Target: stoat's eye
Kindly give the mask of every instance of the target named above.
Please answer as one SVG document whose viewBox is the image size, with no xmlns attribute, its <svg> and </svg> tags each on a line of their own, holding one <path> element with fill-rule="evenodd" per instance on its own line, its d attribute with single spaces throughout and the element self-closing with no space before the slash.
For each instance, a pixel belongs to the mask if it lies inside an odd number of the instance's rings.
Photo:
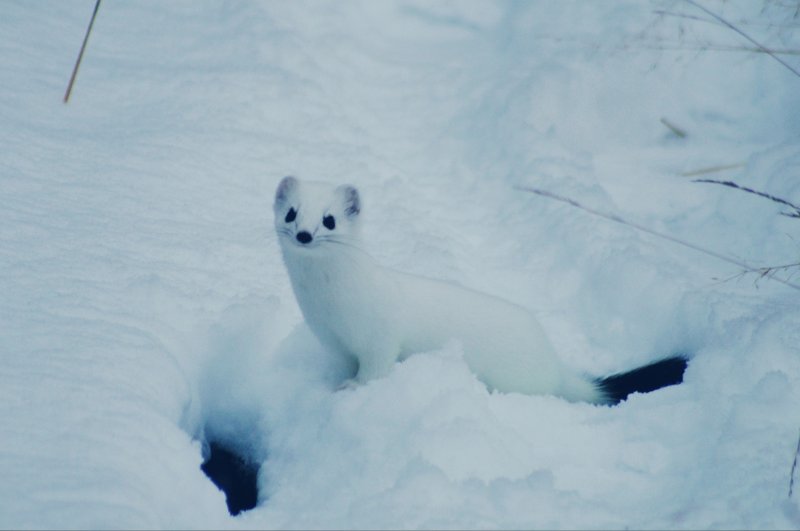
<svg viewBox="0 0 800 531">
<path fill-rule="evenodd" d="M 293 207 L 291 208 L 290 208 L 286 215 L 285 220 L 286 223 L 290 223 L 296 220 L 297 212 Z"/>
<path fill-rule="evenodd" d="M 335 219 L 332 215 L 327 215 L 323 217 L 323 225 L 329 230 L 334 230 L 335 226 L 336 226 Z"/>
</svg>

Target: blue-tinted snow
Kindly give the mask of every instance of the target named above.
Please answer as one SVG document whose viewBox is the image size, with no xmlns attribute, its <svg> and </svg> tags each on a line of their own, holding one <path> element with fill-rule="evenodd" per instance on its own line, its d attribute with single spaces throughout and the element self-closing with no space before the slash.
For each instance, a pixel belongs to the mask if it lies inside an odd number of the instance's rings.
<svg viewBox="0 0 800 531">
<path fill-rule="evenodd" d="M 798 528 L 800 499 L 788 499 L 789 473 L 800 426 L 800 309 L 796 290 L 740 273 L 735 267 L 515 189 L 533 184 L 760 266 L 798 262 L 798 223 L 767 200 L 718 186 L 694 184 L 680 174 L 723 164 L 737 167 L 710 175 L 800 201 L 800 79 L 766 55 L 740 50 L 749 44 L 727 28 L 674 14 L 703 15 L 680 2 L 155 2 L 103 2 L 69 106 L 61 98 L 94 2 L 6 2 L 0 17 L 0 351 L 0 527 L 235 527 Z M 358 185 L 364 197 L 365 247 L 388 266 L 453 280 L 513 300 L 535 311 L 568 361 L 592 374 L 608 374 L 681 349 L 695 353 L 684 385 L 629 399 L 617 408 L 570 404 L 551 397 L 489 394 L 467 370 L 456 346 L 410 358 L 383 380 L 335 393 L 351 367 L 322 350 L 302 324 L 272 232 L 271 198 L 279 178 L 286 174 Z M 266 462 L 261 475 L 261 506 L 234 519 L 228 517 L 223 497 L 200 471 L 203 437 L 220 439 Z M 798 49 L 797 16 L 790 7 L 768 1 L 705 3 L 775 49 Z M 670 134 L 661 117 L 687 131 L 684 140 Z"/>
</svg>

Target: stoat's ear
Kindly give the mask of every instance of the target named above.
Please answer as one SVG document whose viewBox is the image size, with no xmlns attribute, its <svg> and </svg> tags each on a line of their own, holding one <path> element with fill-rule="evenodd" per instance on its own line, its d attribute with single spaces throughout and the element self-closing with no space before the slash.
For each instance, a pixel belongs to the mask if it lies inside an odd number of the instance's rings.
<svg viewBox="0 0 800 531">
<path fill-rule="evenodd" d="M 291 193 L 297 186 L 299 182 L 295 177 L 291 176 L 287 176 L 282 179 L 279 184 L 276 191 L 275 200 L 275 206 L 280 205 L 284 203 L 287 199 Z"/>
<path fill-rule="evenodd" d="M 341 185 L 336 189 L 342 198 L 344 205 L 344 212 L 348 219 L 353 219 L 359 215 L 361 208 L 361 203 L 358 190 L 353 185 Z"/>
</svg>

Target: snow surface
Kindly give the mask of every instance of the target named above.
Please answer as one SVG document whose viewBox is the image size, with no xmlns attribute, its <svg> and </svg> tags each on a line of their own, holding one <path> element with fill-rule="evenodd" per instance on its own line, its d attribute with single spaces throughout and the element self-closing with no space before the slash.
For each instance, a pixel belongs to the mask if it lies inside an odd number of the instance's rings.
<svg viewBox="0 0 800 531">
<path fill-rule="evenodd" d="M 0 528 L 624 528 L 800 528 L 800 494 L 788 497 L 790 470 L 800 428 L 800 307 L 796 290 L 740 271 L 731 265 L 514 188 L 533 184 L 759 266 L 797 262 L 799 223 L 768 200 L 718 186 L 692 183 L 683 173 L 718 165 L 739 166 L 711 174 L 800 202 L 800 79 L 766 55 L 741 49 L 750 43 L 682 1 L 253 2 L 177 0 L 103 3 L 69 105 L 60 102 L 94 2 L 28 2 L 3 2 L 0 39 Z M 694 353 L 683 385 L 633 397 L 615 408 L 600 407 L 543 397 L 488 393 L 467 369 L 457 345 L 409 358 L 387 377 L 355 389 L 335 391 L 351 369 L 322 349 L 302 322 L 272 232 L 271 205 L 275 184 L 286 174 L 358 185 L 364 199 L 366 247 L 388 266 L 456 281 L 512 300 L 534 310 L 568 362 L 594 375 L 609 374 L 677 351 Z M 259 506 L 234 518 L 228 516 L 223 496 L 201 472 L 204 440 L 218 439 L 263 462 Z M 704 1 L 771 48 L 800 48 L 799 19 L 789 2 Z M 680 139 L 658 121 L 663 117 L 688 132 Z"/>
</svg>

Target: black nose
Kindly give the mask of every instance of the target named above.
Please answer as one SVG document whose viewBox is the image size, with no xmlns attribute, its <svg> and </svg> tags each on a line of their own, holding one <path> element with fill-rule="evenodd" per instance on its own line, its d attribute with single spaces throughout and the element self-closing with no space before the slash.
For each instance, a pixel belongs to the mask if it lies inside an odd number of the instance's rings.
<svg viewBox="0 0 800 531">
<path fill-rule="evenodd" d="M 307 244 L 312 241 L 313 237 L 312 236 L 309 232 L 305 231 L 302 231 L 297 233 L 296 238 L 299 242 L 303 244 Z"/>
</svg>

